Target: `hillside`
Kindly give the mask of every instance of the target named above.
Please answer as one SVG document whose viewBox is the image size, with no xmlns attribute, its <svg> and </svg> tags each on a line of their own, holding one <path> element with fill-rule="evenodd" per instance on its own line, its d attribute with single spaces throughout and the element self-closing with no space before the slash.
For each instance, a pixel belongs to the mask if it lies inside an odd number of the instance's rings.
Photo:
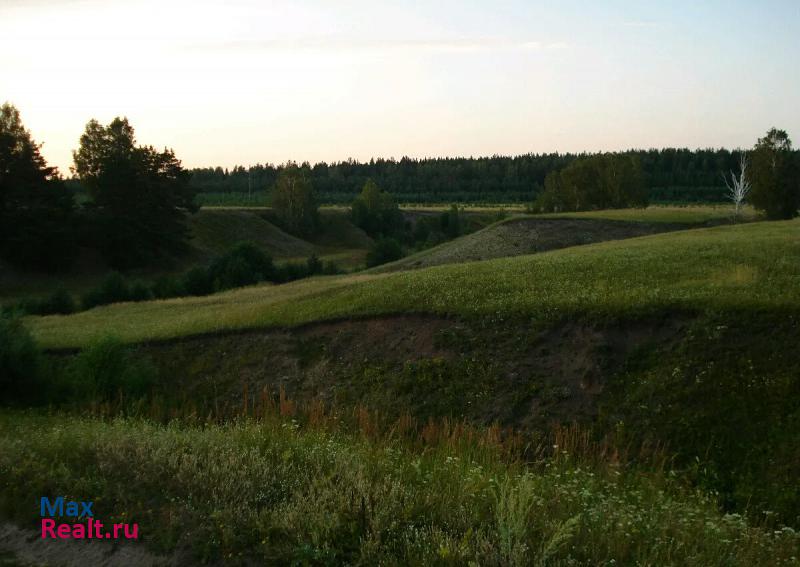
<svg viewBox="0 0 800 567">
<path fill-rule="evenodd" d="M 187 225 L 190 237 L 188 254 L 182 257 L 164 261 L 159 264 L 126 272 L 128 279 L 151 281 L 163 275 L 178 274 L 196 265 L 203 265 L 226 252 L 235 244 L 244 241 L 252 242 L 278 261 L 305 261 L 313 253 L 323 260 L 336 262 L 339 267 L 347 270 L 363 266 L 365 257 L 372 241 L 365 233 L 351 223 L 346 210 L 328 209 L 321 211 L 322 223 L 321 231 L 309 240 L 299 238 L 285 232 L 269 220 L 269 210 L 262 208 L 205 208 L 188 217 Z M 96 250 L 83 249 L 76 265 L 68 272 L 55 274 L 30 272 L 13 268 L 0 262 L 0 303 L 11 302 L 15 299 L 48 295 L 59 287 L 77 296 L 96 286 L 111 270 Z"/>
<path fill-rule="evenodd" d="M 543 219 L 528 217 L 520 217 L 502 221 L 480 231 L 420 252 L 397 261 L 374 269 L 374 273 L 380 273 L 442 265 L 524 255 L 581 245 L 612 240 L 618 240 L 640 236 L 691 228 L 691 224 L 653 223 L 588 219 Z"/>
<path fill-rule="evenodd" d="M 673 500 L 686 513 L 723 532 L 734 517 L 741 529 L 767 525 L 779 539 L 754 544 L 767 531 L 737 532 L 751 543 L 739 549 L 732 539 L 717 549 L 659 516 L 654 525 L 665 526 L 705 564 L 735 564 L 745 549 L 791 560 L 799 541 L 780 525 L 800 526 L 800 467 L 800 356 L 800 220 L 699 228 L 596 243 L 528 255 L 386 273 L 319 277 L 283 285 L 255 286 L 204 297 L 112 305 L 69 316 L 27 318 L 25 324 L 58 365 L 71 359 L 75 348 L 104 353 L 100 339 L 110 334 L 135 345 L 133 353 L 154 366 L 160 377 L 144 414 L 167 421 L 183 415 L 188 423 L 156 435 L 189 456 L 211 443 L 230 444 L 237 434 L 227 427 L 212 431 L 192 428 L 199 416 L 222 421 L 245 413 L 264 420 L 274 412 L 278 429 L 298 438 L 271 437 L 261 451 L 278 451 L 285 466 L 307 468 L 299 449 L 318 456 L 331 439 L 317 437 L 316 427 L 355 427 L 356 438 L 368 439 L 369 458 L 342 446 L 336 452 L 377 467 L 403 467 L 418 457 L 393 442 L 413 424 L 412 445 L 427 455 L 429 440 L 444 438 L 453 450 L 441 462 L 474 463 L 486 441 L 468 428 L 521 441 L 524 476 L 540 487 L 554 480 L 535 467 L 569 476 L 580 470 L 610 481 L 587 490 L 578 508 L 560 509 L 560 491 L 531 508 L 583 526 L 569 537 L 586 561 L 642 558 L 645 547 L 605 550 L 594 543 L 623 536 L 590 521 L 594 501 L 615 500 L 601 515 L 616 513 L 622 500 L 632 498 L 651 514 Z M 77 427 L 86 435 L 114 435 L 120 445 L 147 457 L 142 466 L 162 470 L 161 453 L 138 443 L 145 424 L 133 421 L 110 432 L 101 422 L 88 420 L 79 425 L 62 422 L 54 427 Z M 48 421 L 25 426 L 40 433 L 14 449 L 49 459 L 54 447 Z M 125 476 L 100 452 L 90 458 L 103 466 L 103 476 L 84 477 L 64 454 L 55 456 L 81 482 L 105 482 Z M 156 476 L 144 470 L 118 497 L 145 516 L 135 502 Z M 172 486 L 178 502 L 206 498 L 203 486 Z M 491 461 L 495 475 L 506 475 L 517 466 L 504 458 Z M 561 452 L 587 456 L 558 469 Z M 20 495 L 40 490 L 33 480 L 20 483 Z M 448 481 L 469 491 L 469 473 Z M 359 477 L 362 472 L 340 469 L 336 480 Z M 350 557 L 340 534 L 331 548 Z M 637 484 L 645 477 L 650 485 L 644 502 Z M 267 435 L 271 426 L 260 425 L 248 435 Z M 498 491 L 483 504 L 496 512 Z M 563 437 L 561 424 L 575 424 L 575 432 Z M 764 556 L 756 554 L 744 563 L 765 564 Z M 559 450 L 546 457 L 535 451 L 554 446 Z M 199 514 L 196 525 L 217 533 Z M 14 438 L 13 427 L 6 425 L 4 440 Z M 646 555 L 658 563 L 670 563 L 661 555 Z M 290 501 L 305 510 L 298 493 Z M 408 549 L 393 557 L 417 557 Z M 231 547 L 218 542 L 212 554 Z M 629 465 L 632 476 L 618 476 Z"/>
<path fill-rule="evenodd" d="M 108 306 L 65 317 L 53 316 L 29 319 L 29 326 L 46 347 L 78 347 L 112 330 L 125 341 L 142 341 L 245 328 L 295 325 L 336 318 L 418 312 L 460 316 L 549 320 L 571 316 L 602 317 L 653 313 L 665 310 L 711 311 L 733 309 L 790 309 L 800 305 L 798 221 L 735 225 L 670 233 L 559 250 L 536 255 L 430 268 L 407 273 L 321 277 L 280 286 L 252 287 L 211 296 Z"/>
<path fill-rule="evenodd" d="M 389 272 L 447 264 L 523 255 L 581 245 L 694 228 L 701 228 L 730 222 L 730 211 L 728 207 L 669 207 L 660 206 L 638 209 L 595 211 L 591 212 L 517 216 L 495 223 L 480 231 L 417 253 L 392 263 L 370 270 L 376 273 Z M 747 208 L 741 218 L 751 221 L 756 218 L 754 211 Z"/>
</svg>

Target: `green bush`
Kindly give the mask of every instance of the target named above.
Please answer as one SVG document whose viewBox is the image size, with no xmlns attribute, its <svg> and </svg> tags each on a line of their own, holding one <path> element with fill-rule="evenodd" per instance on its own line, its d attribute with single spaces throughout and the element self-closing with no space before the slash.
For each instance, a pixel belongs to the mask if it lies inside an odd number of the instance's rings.
<svg viewBox="0 0 800 567">
<path fill-rule="evenodd" d="M 41 380 L 43 372 L 43 362 L 41 352 L 30 334 L 22 325 L 19 319 L 6 317 L 0 317 L 0 402 L 4 403 L 33 402 L 42 398 Z"/>
<path fill-rule="evenodd" d="M 98 401 L 109 400 L 121 394 L 129 398 L 140 398 L 146 395 L 157 381 L 158 375 L 155 366 L 147 359 L 135 357 L 130 349 L 116 338 L 110 336 L 101 339 L 77 355 L 70 363 L 67 371 L 70 394 L 76 401 Z"/>
<path fill-rule="evenodd" d="M 213 287 L 209 277 L 208 270 L 199 266 L 189 270 L 182 278 L 180 286 L 181 290 L 188 295 L 197 296 L 207 295 L 213 292 Z"/>
<path fill-rule="evenodd" d="M 132 283 L 129 290 L 129 301 L 146 301 L 153 298 L 153 294 L 150 287 L 145 282 L 137 281 Z"/>
<path fill-rule="evenodd" d="M 184 287 L 184 279 L 183 281 L 171 276 L 160 276 L 153 284 L 151 288 L 151 292 L 154 298 L 160 299 L 183 296 L 187 293 Z"/>
<path fill-rule="evenodd" d="M 15 311 L 23 314 L 34 315 L 68 314 L 73 313 L 76 309 L 75 303 L 71 295 L 65 289 L 61 288 L 44 298 L 37 298 L 25 299 L 17 303 L 10 311 Z"/>
<path fill-rule="evenodd" d="M 84 295 L 81 302 L 84 309 L 90 309 L 94 307 L 124 301 L 129 301 L 131 297 L 130 287 L 128 283 L 125 279 L 119 272 L 113 271 L 106 276 L 99 286 L 93 289 Z"/>
<path fill-rule="evenodd" d="M 373 267 L 400 259 L 402 256 L 402 250 L 400 244 L 394 238 L 379 238 L 368 252 L 366 261 L 368 267 Z"/>
<path fill-rule="evenodd" d="M 229 252 L 215 260 L 208 269 L 208 280 L 213 283 L 213 291 L 218 291 L 255 284 L 261 281 L 275 279 L 275 269 L 271 257 L 251 242 L 241 242 L 233 247 Z"/>
<path fill-rule="evenodd" d="M 307 272 L 309 276 L 318 274 L 322 273 L 323 269 L 323 264 L 316 255 L 317 254 L 312 254 L 307 260 Z"/>
</svg>

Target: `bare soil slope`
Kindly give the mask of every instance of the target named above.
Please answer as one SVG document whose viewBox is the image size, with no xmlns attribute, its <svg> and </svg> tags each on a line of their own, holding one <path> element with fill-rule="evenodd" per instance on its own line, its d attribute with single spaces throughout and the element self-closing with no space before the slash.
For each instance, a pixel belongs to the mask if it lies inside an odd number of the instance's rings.
<svg viewBox="0 0 800 567">
<path fill-rule="evenodd" d="M 438 317 L 407 315 L 354 321 L 327 322 L 288 330 L 256 331 L 182 339 L 140 347 L 176 382 L 169 387 L 201 406 L 240 408 L 245 387 L 253 399 L 265 391 L 274 397 L 282 387 L 291 399 L 302 401 L 319 399 L 339 407 L 365 405 L 391 417 L 404 410 L 419 418 L 451 416 L 489 424 L 493 423 L 535 429 L 551 421 L 592 419 L 597 413 L 597 402 L 609 377 L 624 365 L 629 355 L 645 345 L 666 348 L 678 339 L 685 322 L 679 318 L 600 327 L 570 321 L 545 330 L 524 326 L 490 329 L 476 327 L 465 322 Z"/>
</svg>

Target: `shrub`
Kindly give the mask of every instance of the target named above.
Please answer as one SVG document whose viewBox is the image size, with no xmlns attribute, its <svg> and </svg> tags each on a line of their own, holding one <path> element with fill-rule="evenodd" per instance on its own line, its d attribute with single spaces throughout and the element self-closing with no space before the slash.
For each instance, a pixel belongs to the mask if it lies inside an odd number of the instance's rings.
<svg viewBox="0 0 800 567">
<path fill-rule="evenodd" d="M 137 281 L 130 285 L 129 296 L 129 301 L 144 301 L 149 300 L 153 298 L 153 294 L 149 286 L 145 282 Z"/>
<path fill-rule="evenodd" d="M 34 340 L 18 319 L 6 317 L 0 317 L 0 399 L 3 403 L 24 402 L 37 401 L 41 396 L 42 356 Z"/>
<path fill-rule="evenodd" d="M 318 274 L 322 273 L 323 269 L 323 264 L 316 255 L 317 254 L 312 254 L 307 260 L 307 273 L 309 276 Z"/>
<path fill-rule="evenodd" d="M 202 267 L 195 267 L 188 271 L 183 277 L 180 286 L 181 290 L 188 295 L 199 296 L 209 294 L 213 292 L 213 287 L 209 275 L 208 270 Z"/>
<path fill-rule="evenodd" d="M 331 261 L 325 261 L 323 264 L 322 273 L 325 275 L 335 275 L 343 273 L 343 272 L 335 262 Z"/>
<path fill-rule="evenodd" d="M 142 398 L 157 381 L 157 371 L 149 359 L 135 358 L 130 349 L 119 340 L 110 336 L 101 339 L 77 355 L 70 364 L 68 370 L 70 393 L 76 400 L 87 401 L 95 401 L 108 400 L 120 394 L 135 398 Z"/>
<path fill-rule="evenodd" d="M 171 276 L 160 276 L 152 286 L 151 290 L 152 296 L 159 299 L 182 296 L 187 293 L 184 287 L 183 282 L 176 278 Z"/>
<path fill-rule="evenodd" d="M 90 309 L 97 306 L 130 300 L 131 296 L 129 284 L 120 273 L 113 271 L 107 275 L 100 285 L 83 296 L 81 302 L 84 309 Z"/>
<path fill-rule="evenodd" d="M 400 244 L 394 238 L 380 238 L 375 243 L 368 253 L 366 261 L 368 267 L 373 267 L 400 259 L 402 256 L 402 250 Z"/>
<path fill-rule="evenodd" d="M 294 263 L 289 262 L 283 265 L 279 271 L 276 281 L 283 282 L 288 282 L 304 278 L 308 276 L 308 273 L 306 264 Z"/>
<path fill-rule="evenodd" d="M 65 314 L 73 313 L 76 309 L 75 303 L 71 295 L 65 289 L 58 289 L 49 296 L 45 298 L 37 298 L 25 299 L 19 302 L 10 309 L 5 310 L 9 312 L 17 312 L 21 314 L 38 315 Z"/>
<path fill-rule="evenodd" d="M 261 281 L 275 279 L 275 269 L 271 257 L 251 242 L 243 242 L 234 246 L 229 252 L 215 260 L 208 269 L 208 277 L 215 291 L 250 285 Z"/>
</svg>

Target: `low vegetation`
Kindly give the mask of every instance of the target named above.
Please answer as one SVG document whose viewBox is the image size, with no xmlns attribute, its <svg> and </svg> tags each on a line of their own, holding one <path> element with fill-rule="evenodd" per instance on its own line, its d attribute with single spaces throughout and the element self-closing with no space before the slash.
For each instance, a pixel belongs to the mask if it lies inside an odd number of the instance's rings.
<svg viewBox="0 0 800 567">
<path fill-rule="evenodd" d="M 650 314 L 668 311 L 693 312 L 752 310 L 794 310 L 800 303 L 800 286 L 796 286 L 800 251 L 794 244 L 797 222 L 753 223 L 670 233 L 525 256 L 381 275 L 355 275 L 321 278 L 275 287 L 254 287 L 203 298 L 189 298 L 113 306 L 65 317 L 32 318 L 27 324 L 45 347 L 78 347 L 89 343 L 112 329 L 128 342 L 167 338 L 228 329 L 294 325 L 335 318 L 410 312 L 425 312 L 484 318 L 496 322 L 513 319 L 546 321 L 574 317 L 598 319 Z"/>
<path fill-rule="evenodd" d="M 494 433 L 478 434 L 466 428 L 430 424 L 422 434 L 398 425 L 391 435 L 377 436 L 362 416 L 360 434 L 331 431 L 320 413 L 315 423 L 267 416 L 258 423 L 246 421 L 220 426 L 157 425 L 135 419 L 106 421 L 85 418 L 4 412 L 0 417 L 0 471 L 3 512 L 25 523 L 34 521 L 36 510 L 23 504 L 42 494 L 55 493 L 93 501 L 100 520 L 138 522 L 147 545 L 163 553 L 188 547 L 189 561 L 349 564 L 445 564 L 532 565 L 552 563 L 621 564 L 783 565 L 797 561 L 800 537 L 790 528 L 775 531 L 752 527 L 739 515 L 718 513 L 713 499 L 685 488 L 661 474 L 642 474 L 620 462 L 602 465 L 573 451 L 567 434 L 533 466 L 522 466 Z"/>
</svg>

